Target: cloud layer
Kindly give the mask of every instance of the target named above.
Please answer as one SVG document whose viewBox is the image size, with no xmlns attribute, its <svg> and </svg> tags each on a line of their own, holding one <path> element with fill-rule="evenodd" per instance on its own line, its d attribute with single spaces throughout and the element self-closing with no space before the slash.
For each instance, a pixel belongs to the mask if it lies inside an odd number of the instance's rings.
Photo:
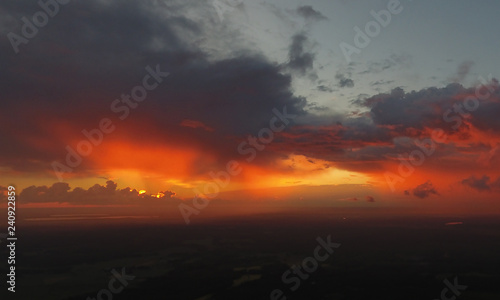
<svg viewBox="0 0 500 300">
<path fill-rule="evenodd" d="M 331 168 L 379 175 L 400 163 L 399 157 L 416 149 L 415 140 L 429 139 L 436 128 L 446 133 L 446 141 L 433 145 L 433 152 L 420 168 L 432 174 L 438 171 L 459 176 L 455 181 L 476 191 L 496 190 L 497 183 L 489 181 L 500 166 L 500 89 L 497 79 L 484 80 L 479 87 L 467 87 L 458 83 L 412 91 L 399 87 L 386 92 L 361 97 L 351 102 L 352 112 L 338 112 L 317 104 L 294 91 L 293 79 L 305 77 L 315 82 L 318 78 L 317 55 L 314 51 L 315 41 L 302 29 L 292 35 L 286 50 L 288 61 L 280 64 L 260 52 L 239 47 L 227 49 L 226 44 L 237 44 L 240 32 L 222 24 L 211 4 L 190 1 L 94 1 L 68 3 L 29 43 L 20 45 L 20 54 L 15 54 L 8 39 L 0 40 L 0 64 L 8 76 L 0 82 L 0 141 L 1 145 L 0 166 L 8 175 L 30 174 L 45 177 L 54 176 L 52 162 L 65 160 L 68 145 L 74 148 L 86 137 L 81 131 L 97 128 L 102 118 L 109 118 L 117 128 L 78 165 L 71 176 L 96 177 L 112 169 L 131 169 L 152 172 L 180 182 L 206 180 L 210 171 L 224 169 L 229 160 L 243 160 L 237 146 L 251 135 L 256 136 L 262 128 L 268 128 L 275 109 L 297 116 L 284 130 L 274 133 L 272 142 L 252 162 L 257 174 L 288 174 L 298 170 L 279 163 L 295 155 L 325 161 L 317 169 L 326 170 Z M 60 183 L 52 186 L 31 187 L 23 191 L 25 198 L 37 202 L 68 196 L 81 200 L 90 195 L 127 195 L 138 197 L 133 190 L 116 190 L 113 184 L 68 192 L 70 186 Z M 122 121 L 112 107 L 112 103 L 141 83 L 147 71 L 146 66 L 157 67 L 171 74 L 142 101 L 130 106 L 130 115 Z M 36 4 L 25 1 L 2 2 L 1 33 L 21 32 L 23 16 L 31 16 L 38 8 Z M 311 6 L 299 6 L 293 13 L 311 23 L 327 19 Z M 375 73 L 409 61 L 408 57 L 392 56 L 391 60 L 369 65 L 366 72 Z M 333 84 L 343 90 L 354 90 L 357 86 L 349 73 L 339 72 Z M 439 193 L 429 180 L 422 184 L 412 190 L 413 195 L 422 199 Z M 466 62 L 460 66 L 455 81 L 460 82 L 469 74 L 472 63 Z M 320 92 L 331 93 L 332 88 L 317 81 Z M 485 176 L 478 178 L 469 173 L 472 169 Z M 371 85 L 385 85 L 386 81 L 376 80 Z M 365 201 L 375 202 L 370 195 Z"/>
</svg>

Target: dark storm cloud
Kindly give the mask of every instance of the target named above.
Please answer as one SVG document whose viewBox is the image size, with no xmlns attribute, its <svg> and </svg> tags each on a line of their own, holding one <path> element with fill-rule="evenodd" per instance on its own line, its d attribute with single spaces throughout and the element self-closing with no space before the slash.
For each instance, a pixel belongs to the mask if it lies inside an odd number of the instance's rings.
<svg viewBox="0 0 500 300">
<path fill-rule="evenodd" d="M 148 203 L 154 202 L 169 201 L 176 194 L 170 191 L 161 192 L 163 195 L 159 198 L 144 194 L 142 196 L 137 190 L 128 188 L 117 189 L 117 184 L 112 181 L 107 181 L 105 186 L 96 184 L 87 189 L 77 187 L 72 190 L 68 183 L 55 183 L 51 186 L 31 186 L 24 189 L 19 195 L 19 199 L 26 203 L 45 203 L 52 202 L 63 203 L 67 202 L 72 204 L 89 205 L 131 204 L 139 204 L 148 201 Z"/>
<path fill-rule="evenodd" d="M 430 181 L 427 181 L 427 182 L 418 186 L 412 191 L 414 196 L 415 196 L 422 199 L 429 197 L 432 195 L 440 195 Z"/>
<path fill-rule="evenodd" d="M 317 90 L 324 92 L 328 92 L 330 93 L 334 91 L 333 89 L 325 85 L 319 85 L 318 87 L 317 85 Z"/>
<path fill-rule="evenodd" d="M 291 80 L 290 76 L 281 74 L 278 66 L 270 63 L 262 57 L 257 56 L 251 57 L 247 56 L 217 62 L 210 64 L 198 65 L 181 70 L 177 73 L 173 74 L 170 82 L 165 88 L 165 100 L 159 102 L 159 106 L 164 106 L 165 111 L 174 102 L 182 108 L 184 114 L 189 114 L 209 126 L 227 133 L 249 133 L 267 124 L 272 116 L 272 108 L 282 109 L 286 105 L 289 113 L 302 115 L 306 100 L 293 96 L 290 88 Z"/>
<path fill-rule="evenodd" d="M 346 75 L 344 74 L 337 73 L 335 77 L 338 81 L 338 86 L 341 88 L 346 88 L 344 87 L 350 88 L 354 87 L 354 81 L 351 79 L 346 77 Z"/>
<path fill-rule="evenodd" d="M 470 61 L 465 61 L 458 66 L 456 75 L 453 77 L 451 79 L 452 82 L 459 83 L 463 82 L 469 73 L 471 69 L 474 64 L 474 62 Z"/>
<path fill-rule="evenodd" d="M 386 126 L 395 126 L 401 130 L 402 134 L 404 129 L 412 128 L 417 130 L 421 130 L 426 127 L 435 128 L 441 128 L 447 131 L 452 132 L 457 120 L 450 121 L 446 120 L 446 116 L 450 119 L 460 113 L 454 111 L 456 106 L 461 106 L 465 113 L 469 113 L 464 108 L 465 104 L 464 100 L 468 97 L 476 97 L 477 87 L 466 88 L 459 84 L 451 84 L 442 88 L 431 87 L 417 91 L 406 92 L 400 88 L 393 89 L 390 93 L 380 94 L 364 99 L 358 99 L 352 103 L 366 107 L 370 109 L 371 118 L 376 124 Z M 497 80 L 493 80 L 488 84 L 488 88 L 481 86 L 481 93 L 490 95 L 485 100 L 478 101 L 477 108 L 470 115 L 471 122 L 476 126 L 485 130 L 487 126 L 496 131 L 500 130 L 500 122 L 493 115 L 492 111 L 498 111 L 500 108 L 500 91 Z"/>
<path fill-rule="evenodd" d="M 478 191 L 485 191 L 500 190 L 500 176 L 496 181 L 492 181 L 490 177 L 486 175 L 484 175 L 480 178 L 475 177 L 477 176 L 471 176 L 468 178 L 462 180 L 461 183 L 463 185 L 471 188 Z"/>
<path fill-rule="evenodd" d="M 463 182 L 460 182 L 464 185 L 472 188 L 479 191 L 488 191 L 491 189 L 489 185 L 490 177 L 485 175 L 481 178 L 477 178 L 474 176 L 472 176 L 461 181 Z"/>
<path fill-rule="evenodd" d="M 365 117 L 353 118 L 348 118 L 345 116 L 337 115 L 329 119 L 330 124 L 317 126 L 302 125 L 293 127 L 271 147 L 282 147 L 288 151 L 292 151 L 315 157 L 339 162 L 344 161 L 354 161 L 378 159 L 384 157 L 392 144 L 393 135 L 390 129 L 376 127 L 370 119 Z M 358 148 L 357 152 L 353 152 L 352 148 Z M 328 118 L 323 121 L 328 123 Z M 374 149 L 369 147 L 373 145 Z"/>
<path fill-rule="evenodd" d="M 398 162 L 399 155 L 406 157 L 414 150 L 419 149 L 416 142 L 430 139 L 432 130 L 441 128 L 448 139 L 446 143 L 435 143 L 432 155 L 426 157 L 425 168 L 437 167 L 449 170 L 467 170 L 473 168 L 500 166 L 500 154 L 496 145 L 483 137 L 500 132 L 500 120 L 497 116 L 500 109 L 500 96 L 498 82 L 493 79 L 479 90 L 484 97 L 478 100 L 476 109 L 465 116 L 461 116 L 460 112 L 454 111 L 456 107 L 465 109 L 465 99 L 476 96 L 476 87 L 466 88 L 459 84 L 453 84 L 440 88 L 433 87 L 416 91 L 406 92 L 400 88 L 393 89 L 390 93 L 383 93 L 371 96 L 363 96 L 352 102 L 362 110 L 369 109 L 365 112 L 355 112 L 349 115 L 332 114 L 328 117 L 310 115 L 302 119 L 304 123 L 292 128 L 271 146 L 276 151 L 284 153 L 294 153 L 335 162 L 336 167 L 353 171 L 379 172 L 384 170 L 388 163 Z M 481 159 L 484 163 L 479 167 L 476 159 Z"/>
<path fill-rule="evenodd" d="M 270 62 L 264 55 L 243 51 L 225 59 L 214 59 L 202 42 L 218 34 L 206 26 L 211 20 L 201 22 L 187 17 L 189 6 L 197 1 L 93 1 L 69 2 L 27 45 L 21 45 L 19 54 L 15 55 L 8 39 L 0 39 L 0 66 L 6 75 L 0 83 L 0 141 L 2 145 L 0 166 L 23 172 L 51 170 L 50 162 L 64 159 L 67 140 L 83 138 L 80 130 L 95 128 L 102 117 L 111 117 L 117 126 L 116 137 L 125 137 L 135 145 L 154 141 L 201 149 L 223 163 L 237 155 L 237 145 L 248 134 L 255 134 L 268 125 L 274 108 L 281 110 L 285 107 L 289 114 L 297 115 L 300 122 L 290 124 L 258 158 L 265 161 L 291 153 L 338 162 L 339 166 L 353 170 L 381 170 L 380 162 L 393 159 L 388 153 L 405 153 L 411 148 L 398 137 L 416 138 L 426 137 L 425 128 L 442 128 L 449 134 L 471 135 L 469 126 L 464 125 L 461 133 L 451 129 L 453 123 L 443 120 L 443 112 L 463 102 L 463 97 L 475 94 L 475 89 L 456 84 L 408 92 L 399 87 L 390 92 L 360 98 L 354 102 L 362 112 L 352 117 L 335 113 L 315 115 L 316 111 L 326 112 L 324 108 L 294 95 L 291 87 L 292 75 L 288 74 L 314 77 L 315 54 L 306 33 L 294 34 L 289 49 L 289 61 L 285 66 Z M 110 110 L 110 103 L 140 83 L 147 65 L 158 66 L 171 74 L 122 124 Z M 500 133 L 500 91 L 497 84 L 466 121 L 484 132 Z M 1 34 L 21 31 L 21 16 L 31 16 L 38 8 L 35 2 L 23 1 L 3 1 L 0 5 L 2 12 Z M 374 73 L 411 63 L 409 56 L 394 55 L 386 60 L 370 64 L 367 72 Z M 488 147 L 473 145 L 468 150 L 452 145 L 441 146 L 432 158 Z M 337 84 L 342 87 L 352 87 L 354 83 L 350 76 L 352 69 L 340 73 Z M 218 17 L 210 4 L 198 4 L 202 11 L 212 11 L 214 20 Z M 234 34 L 224 30 L 219 37 L 232 41 Z M 196 164 L 192 172 L 207 173 L 206 169 Z M 301 10 L 304 15 L 314 16 L 314 11 L 306 7 Z M 331 86 L 319 85 L 318 90 L 331 91 Z M 85 161 L 80 173 L 92 167 Z"/>
<path fill-rule="evenodd" d="M 40 29 L 36 37 L 27 44 L 20 46 L 20 52 L 16 57 L 8 40 L 2 38 L 2 63 L 11 76 L 7 82 L 3 81 L 0 86 L 7 96 L 24 99 L 32 93 L 24 93 L 34 89 L 36 97 L 46 100 L 51 104 L 61 104 L 72 107 L 80 101 L 64 97 L 78 91 L 103 88 L 111 94 L 122 90 L 125 83 L 131 84 L 135 74 L 139 75 L 145 65 L 159 63 L 166 68 L 171 68 L 200 53 L 181 36 L 190 36 L 202 33 L 200 27 L 185 17 L 179 15 L 166 18 L 160 13 L 166 10 L 154 6 L 152 1 L 110 1 L 107 5 L 100 1 L 73 2 L 61 8 L 59 14 L 50 20 L 50 24 Z M 22 22 L 17 21 L 19 15 L 31 16 L 35 12 L 34 8 L 25 1 L 4 3 L 3 10 L 9 14 L 13 9 L 22 10 L 13 17 L 16 23 L 4 29 L 3 33 L 11 31 L 20 33 Z"/>
<path fill-rule="evenodd" d="M 391 54 L 388 58 L 377 61 L 372 61 L 368 62 L 366 68 L 362 71 L 358 73 L 362 75 L 367 74 L 377 74 L 390 69 L 397 68 L 408 68 L 412 63 L 412 57 L 407 54 Z"/>
<path fill-rule="evenodd" d="M 375 81 L 370 84 L 371 86 L 375 86 L 388 85 L 394 82 L 394 80 L 379 80 Z"/>
<path fill-rule="evenodd" d="M 60 11 L 27 45 L 20 45 L 20 53 L 16 55 L 6 37 L 0 41 L 0 66 L 7 75 L 0 83 L 2 98 L 0 105 L 0 142 L 4 145 L 0 164 L 19 171 L 41 171 L 50 169 L 50 161 L 64 159 L 66 141 L 63 136 L 83 137 L 80 130 L 95 128 L 102 117 L 111 117 L 117 126 L 117 134 L 127 135 L 130 139 L 172 141 L 194 145 L 220 156 L 236 152 L 235 141 L 268 125 L 274 108 L 281 111 L 285 106 L 289 114 L 305 115 L 306 99 L 294 96 L 291 89 L 291 76 L 282 73 L 282 67 L 257 54 L 248 53 L 240 54 L 229 59 L 210 60 L 199 42 L 214 34 L 201 23 L 187 17 L 188 3 L 173 1 L 96 1 L 69 2 Z M 170 73 L 169 77 L 142 102 L 122 124 L 110 110 L 111 103 L 140 83 L 148 65 Z M 0 3 L 3 13 L 1 34 L 5 36 L 10 31 L 20 33 L 22 16 L 32 16 L 40 7 L 25 0 Z M 312 68 L 313 55 L 303 52 L 305 40 L 297 38 L 291 50 L 293 68 L 306 72 Z M 209 135 L 178 126 L 185 120 L 199 122 L 212 130 Z M 211 4 L 198 4 L 200 11 L 213 11 Z M 220 34 L 231 40 L 231 33 Z M 227 136 L 235 137 L 233 141 L 227 141 Z"/>
<path fill-rule="evenodd" d="M 297 13 L 305 19 L 309 21 L 317 21 L 325 20 L 329 19 L 319 12 L 315 10 L 314 10 L 312 6 L 307 5 L 305 6 L 299 6 L 297 9 Z"/>
<path fill-rule="evenodd" d="M 309 102 L 306 107 L 307 110 L 311 110 L 320 112 L 324 112 L 330 110 L 330 108 L 325 106 L 321 106 L 314 102 Z"/>
<path fill-rule="evenodd" d="M 308 43 L 308 38 L 305 33 L 298 33 L 292 37 L 292 42 L 289 49 L 289 61 L 287 67 L 301 75 L 305 75 L 309 72 L 313 71 L 314 65 L 315 54 L 307 51 Z"/>
</svg>

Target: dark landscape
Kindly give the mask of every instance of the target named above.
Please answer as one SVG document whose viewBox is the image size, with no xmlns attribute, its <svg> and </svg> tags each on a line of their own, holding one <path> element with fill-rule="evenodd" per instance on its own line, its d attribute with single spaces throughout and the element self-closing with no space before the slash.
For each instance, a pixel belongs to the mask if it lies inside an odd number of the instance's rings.
<svg viewBox="0 0 500 300">
<path fill-rule="evenodd" d="M 18 244 L 19 267 L 18 290 L 19 299 L 94 299 L 101 288 L 107 288 L 112 269 L 120 270 L 125 267 L 125 273 L 135 277 L 121 293 L 114 295 L 113 299 L 270 299 L 270 292 L 280 288 L 288 299 L 439 299 L 442 291 L 446 286 L 442 281 L 458 277 L 458 284 L 467 286 L 459 299 L 496 299 L 500 293 L 495 287 L 499 280 L 500 220 L 492 217 L 361 217 L 354 214 L 341 216 L 332 211 L 321 215 L 273 214 L 213 221 L 190 225 L 169 225 L 156 221 L 137 221 L 127 225 L 116 221 L 74 221 L 65 224 L 37 223 L 23 228 L 23 237 Z M 317 237 L 329 237 L 342 245 L 305 280 L 295 292 L 289 289 L 294 285 L 282 283 L 281 276 L 294 264 L 300 264 L 304 258 L 313 255 Z M 444 225 L 458 219 L 464 224 Z"/>
</svg>

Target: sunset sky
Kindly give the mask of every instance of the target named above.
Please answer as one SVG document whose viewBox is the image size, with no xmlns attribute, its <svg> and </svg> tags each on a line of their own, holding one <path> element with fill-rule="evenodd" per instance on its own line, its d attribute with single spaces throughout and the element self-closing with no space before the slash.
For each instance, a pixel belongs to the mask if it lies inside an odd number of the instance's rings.
<svg viewBox="0 0 500 300">
<path fill-rule="evenodd" d="M 119 207 L 152 206 L 170 201 L 190 205 L 196 195 L 226 204 L 237 199 L 243 208 L 273 203 L 285 207 L 332 207 L 421 209 L 426 212 L 500 213 L 500 87 L 498 81 L 500 40 L 493 34 L 500 23 L 498 16 L 500 3 L 483 1 L 412 1 L 408 0 L 352 1 L 342 0 L 292 1 L 288 0 L 140 1 L 94 0 L 75 1 L 46 8 L 52 14 L 42 26 L 33 25 L 33 16 L 44 9 L 35 1 L 3 1 L 0 5 L 0 63 L 2 75 L 0 89 L 0 190 L 14 184 L 20 196 L 19 201 L 28 207 Z M 357 50 L 346 56 L 345 45 Z"/>
</svg>

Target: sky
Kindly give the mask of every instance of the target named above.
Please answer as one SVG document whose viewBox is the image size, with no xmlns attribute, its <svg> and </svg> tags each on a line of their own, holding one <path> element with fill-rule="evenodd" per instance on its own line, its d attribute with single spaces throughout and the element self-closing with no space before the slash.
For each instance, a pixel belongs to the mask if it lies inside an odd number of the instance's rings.
<svg viewBox="0 0 500 300">
<path fill-rule="evenodd" d="M 500 3 L 481 1 L 319 1 L 249 1 L 245 0 L 183 1 L 124 1 L 112 0 L 66 1 L 57 2 L 5 1 L 0 4 L 0 61 L 2 76 L 0 83 L 0 185 L 5 201 L 8 185 L 15 186 L 24 204 L 31 207 L 152 207 L 168 203 L 200 210 L 195 201 L 204 199 L 232 207 L 230 201 L 239 200 L 241 211 L 269 203 L 282 207 L 333 207 L 421 209 L 425 212 L 499 213 L 500 203 L 500 132 L 499 41 L 493 33 L 500 22 L 497 15 Z"/>
</svg>

